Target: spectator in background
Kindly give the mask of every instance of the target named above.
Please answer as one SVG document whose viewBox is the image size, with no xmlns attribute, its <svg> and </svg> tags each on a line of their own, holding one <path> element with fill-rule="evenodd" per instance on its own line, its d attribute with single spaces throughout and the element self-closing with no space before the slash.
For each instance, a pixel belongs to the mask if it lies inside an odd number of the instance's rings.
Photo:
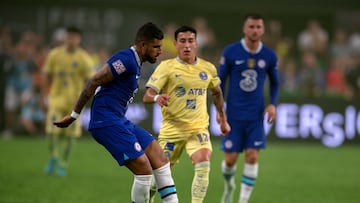
<svg viewBox="0 0 360 203">
<path fill-rule="evenodd" d="M 200 57 L 211 58 L 211 53 L 207 53 L 210 49 L 215 47 L 216 43 L 216 37 L 214 31 L 210 28 L 206 19 L 207 18 L 205 18 L 201 16 L 198 16 L 193 19 L 192 23 L 192 27 L 194 27 L 197 31 L 197 45 L 198 43 L 197 50 L 197 55 Z"/>
<path fill-rule="evenodd" d="M 40 98 L 41 100 L 41 79 L 41 75 L 37 74 L 33 74 L 33 82 L 32 86 L 31 91 L 26 92 L 22 98 L 21 121 L 22 125 L 24 128 L 25 132 L 29 134 L 35 136 L 33 135 L 38 136 L 43 134 L 45 119 L 45 113 L 42 108 Z"/>
<path fill-rule="evenodd" d="M 305 97 L 316 97 L 320 96 L 323 92 L 325 85 L 324 77 L 324 73 L 317 57 L 315 53 L 311 51 L 306 51 L 308 52 L 303 52 L 301 56 L 301 63 L 299 77 L 300 90 L 300 94 Z"/>
<path fill-rule="evenodd" d="M 266 43 L 270 48 L 274 49 L 277 54 L 279 58 L 279 60 L 285 60 L 290 54 L 293 43 L 291 39 L 287 37 L 283 36 L 282 28 L 282 24 L 277 20 L 270 20 L 267 26 L 267 31 L 265 35 L 264 36 L 264 43 Z"/>
<path fill-rule="evenodd" d="M 16 126 L 19 122 L 19 113 L 22 108 L 22 99 L 26 94 L 30 94 L 32 85 L 32 75 L 37 69 L 35 62 L 30 58 L 31 50 L 31 45 L 26 41 L 22 39 L 16 44 L 14 55 L 12 62 L 8 67 L 10 68 L 7 72 L 6 82 L 5 101 L 5 129 L 3 133 L 4 138 L 11 138 L 14 132 L 18 126 Z"/>
<path fill-rule="evenodd" d="M 82 132 L 81 122 L 77 122 L 69 128 L 63 129 L 57 128 L 53 125 L 53 121 L 61 119 L 70 112 L 71 112 L 73 103 L 75 103 L 77 97 L 80 93 L 85 83 L 94 73 L 94 65 L 90 56 L 85 50 L 80 47 L 82 36 L 82 31 L 75 27 L 68 27 L 66 31 L 66 36 L 64 46 L 58 46 L 51 50 L 47 58 L 43 69 L 44 73 L 41 95 L 42 93 L 42 106 L 47 110 L 46 127 L 46 133 L 48 136 L 50 154 L 50 158 L 45 169 L 46 174 L 50 175 L 56 170 L 57 175 L 65 177 L 68 160 L 76 138 L 81 136 Z M 60 148 L 60 139 L 64 139 L 65 143 L 64 148 Z M 44 102 L 49 94 L 48 103 Z M 62 157 L 58 154 L 62 152 Z"/>
<path fill-rule="evenodd" d="M 318 20 L 314 19 L 312 19 L 308 21 L 306 29 L 305 29 L 299 33 L 297 41 L 298 43 L 298 47 L 301 54 L 305 52 L 311 51 L 312 52 L 321 60 L 326 60 L 327 56 L 328 49 L 329 35 L 327 31 L 322 27 Z"/>
<path fill-rule="evenodd" d="M 12 48 L 12 40 L 11 31 L 8 27 L 4 26 L 0 28 L 0 131 L 4 131 L 5 113 L 5 97 L 6 81 L 8 72 L 11 68 L 11 64 L 13 64 L 13 60 L 11 56 Z"/>
<path fill-rule="evenodd" d="M 295 58 L 287 58 L 287 59 L 283 61 L 281 65 L 279 65 L 279 71 L 280 89 L 281 93 L 285 95 L 282 96 L 297 96 L 299 87 L 297 67 L 297 62 Z"/>
<path fill-rule="evenodd" d="M 345 58 L 349 58 L 351 54 L 351 47 L 348 41 L 348 37 L 346 31 L 340 28 L 336 28 L 333 38 L 330 43 L 330 56 L 333 58 L 339 58 L 337 57 Z"/>
<path fill-rule="evenodd" d="M 346 84 L 345 77 L 345 70 L 347 66 L 347 60 L 350 60 L 346 57 L 333 57 L 335 58 L 331 58 L 331 64 L 325 75 L 327 93 L 331 96 L 336 96 L 347 97 L 349 92 L 348 91 Z"/>
<path fill-rule="evenodd" d="M 170 22 L 166 24 L 164 30 L 164 36 L 162 48 L 162 54 L 161 54 L 159 59 L 162 60 L 172 58 L 176 56 L 177 55 L 177 51 L 174 44 L 174 33 L 178 26 L 177 24 L 173 22 Z"/>
</svg>

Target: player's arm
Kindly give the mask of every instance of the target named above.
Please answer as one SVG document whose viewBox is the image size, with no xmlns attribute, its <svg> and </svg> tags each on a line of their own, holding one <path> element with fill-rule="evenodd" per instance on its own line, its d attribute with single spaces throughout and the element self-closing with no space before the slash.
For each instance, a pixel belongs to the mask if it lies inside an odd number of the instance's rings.
<svg viewBox="0 0 360 203">
<path fill-rule="evenodd" d="M 161 107 L 166 106 L 168 106 L 168 104 L 170 100 L 170 96 L 167 94 L 158 94 L 153 88 L 149 87 L 148 87 L 143 97 L 143 102 L 146 103 L 158 103 Z"/>
<path fill-rule="evenodd" d="M 65 116 L 62 120 L 58 121 L 55 121 L 54 124 L 58 127 L 64 128 L 68 126 L 75 120 L 79 117 L 79 115 L 83 108 L 90 99 L 94 94 L 97 87 L 112 81 L 114 78 L 113 74 L 108 64 L 105 64 L 97 73 L 88 80 L 77 101 L 74 108 L 73 112 L 69 115 Z"/>
<path fill-rule="evenodd" d="M 211 93 L 213 100 L 213 102 L 216 108 L 217 116 L 217 120 L 220 125 L 220 130 L 221 128 L 222 135 L 227 135 L 230 131 L 230 126 L 227 121 L 227 117 L 224 108 L 224 100 L 221 88 L 219 87 L 221 86 L 216 86 L 216 87 L 211 89 Z"/>
<path fill-rule="evenodd" d="M 273 123 L 275 121 L 276 117 L 276 106 L 278 98 L 279 92 L 279 80 L 277 63 L 276 61 L 273 66 L 270 69 L 269 67 L 268 73 L 270 85 L 270 104 L 266 106 L 265 113 L 269 114 L 268 115 L 268 121 L 269 123 Z"/>
</svg>

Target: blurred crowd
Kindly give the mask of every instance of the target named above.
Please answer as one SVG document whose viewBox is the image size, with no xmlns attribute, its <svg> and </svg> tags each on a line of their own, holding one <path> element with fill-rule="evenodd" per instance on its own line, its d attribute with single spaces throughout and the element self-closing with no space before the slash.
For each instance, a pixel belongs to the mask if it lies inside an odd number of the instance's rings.
<svg viewBox="0 0 360 203">
<path fill-rule="evenodd" d="M 297 36 L 289 37 L 283 33 L 281 22 L 276 20 L 266 22 L 266 33 L 264 37 L 264 43 L 271 47 L 277 52 L 279 59 L 279 69 L 281 84 L 281 97 L 304 97 L 308 98 L 317 97 L 336 97 L 356 101 L 360 101 L 360 22 L 357 29 L 350 32 L 339 27 L 332 31 L 326 30 L 317 19 L 311 19 Z M 4 137 L 20 131 L 34 135 L 42 135 L 45 115 L 40 103 L 41 72 L 45 58 L 50 49 L 61 44 L 64 38 L 65 30 L 61 28 L 55 30 L 48 41 L 42 33 L 30 30 L 24 31 L 20 34 L 14 35 L 11 27 L 2 26 L 0 30 L 0 61 L 1 81 L 0 92 L 1 96 L 0 105 L 0 129 Z M 207 59 L 217 65 L 221 53 L 221 49 L 216 37 L 216 32 L 209 25 L 206 18 L 200 16 L 193 19 L 192 24 L 198 31 L 198 55 Z M 176 56 L 176 51 L 173 45 L 174 31 L 178 26 L 177 22 L 167 22 L 163 27 L 164 32 L 163 51 L 160 60 Z M 103 64 L 114 50 L 110 50 L 105 47 L 86 47 L 86 40 L 83 47 L 93 56 L 97 68 Z M 141 83 L 144 83 L 155 67 L 143 68 L 143 74 Z M 139 86 L 144 88 L 144 84 Z"/>
</svg>

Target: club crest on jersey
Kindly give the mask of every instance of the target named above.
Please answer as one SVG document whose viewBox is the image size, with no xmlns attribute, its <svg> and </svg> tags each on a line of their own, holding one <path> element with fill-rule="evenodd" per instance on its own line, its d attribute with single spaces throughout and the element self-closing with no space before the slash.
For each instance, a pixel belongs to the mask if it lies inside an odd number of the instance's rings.
<svg viewBox="0 0 360 203">
<path fill-rule="evenodd" d="M 255 59 L 249 58 L 247 61 L 247 66 L 250 68 L 254 68 L 255 64 Z"/>
<path fill-rule="evenodd" d="M 265 60 L 261 59 L 260 59 L 257 64 L 259 68 L 265 68 L 266 64 Z"/>
<path fill-rule="evenodd" d="M 116 61 L 112 63 L 112 65 L 116 71 L 119 75 L 124 72 L 125 72 L 126 69 L 121 60 L 116 60 Z"/>
<path fill-rule="evenodd" d="M 205 80 L 207 80 L 208 77 L 206 72 L 200 72 L 199 75 L 200 79 Z"/>
<path fill-rule="evenodd" d="M 141 146 L 137 141 L 134 145 L 135 150 L 139 152 L 140 151 L 142 150 Z"/>
</svg>

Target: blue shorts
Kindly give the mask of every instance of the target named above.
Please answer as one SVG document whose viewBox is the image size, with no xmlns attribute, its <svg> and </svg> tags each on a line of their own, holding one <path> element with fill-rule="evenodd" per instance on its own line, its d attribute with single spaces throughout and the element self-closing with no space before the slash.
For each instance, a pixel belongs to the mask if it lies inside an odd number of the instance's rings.
<svg viewBox="0 0 360 203">
<path fill-rule="evenodd" d="M 265 133 L 264 129 L 263 118 L 255 121 L 236 121 L 230 120 L 228 121 L 231 127 L 230 133 L 226 136 L 222 138 L 221 150 L 225 152 L 237 152 L 239 153 L 246 149 L 250 148 L 255 149 L 261 149 L 265 148 L 266 144 Z"/>
<path fill-rule="evenodd" d="M 92 135 L 95 140 L 106 148 L 117 161 L 120 166 L 124 165 L 124 162 L 129 159 L 135 159 L 140 156 L 144 154 L 144 151 L 147 147 L 155 138 L 148 132 L 142 128 L 134 124 L 127 120 L 126 120 L 119 125 L 107 126 L 107 127 L 91 129 L 90 131 Z"/>
</svg>

